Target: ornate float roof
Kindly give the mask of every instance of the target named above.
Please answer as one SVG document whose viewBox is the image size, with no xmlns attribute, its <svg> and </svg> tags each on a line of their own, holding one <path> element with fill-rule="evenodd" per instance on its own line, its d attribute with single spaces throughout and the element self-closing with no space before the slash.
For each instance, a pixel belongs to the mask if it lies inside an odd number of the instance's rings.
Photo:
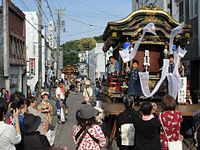
<svg viewBox="0 0 200 150">
<path fill-rule="evenodd" d="M 153 22 L 154 23 L 156 27 L 156 31 L 157 35 L 155 36 L 156 35 L 146 34 L 149 35 L 144 37 L 143 44 L 158 44 L 165 45 L 167 44 L 169 40 L 169 36 L 173 28 L 177 27 L 180 23 L 178 22 L 174 19 L 166 12 L 162 10 L 159 6 L 151 5 L 147 5 L 149 6 L 145 6 L 138 10 L 133 12 L 126 17 L 126 18 L 119 20 L 115 22 L 108 22 L 107 26 L 103 34 L 103 39 L 105 42 L 104 51 L 108 50 L 110 46 L 112 46 L 114 42 L 115 44 L 120 42 L 119 41 L 124 42 L 127 40 L 132 41 L 132 43 L 135 43 L 140 37 L 142 33 L 142 28 L 143 30 L 144 26 L 151 22 Z M 185 25 L 184 30 L 184 32 L 190 32 L 190 26 L 186 25 Z M 178 40 L 186 38 L 180 35 L 176 38 L 175 42 Z"/>
<path fill-rule="evenodd" d="M 64 74 L 74 74 L 77 70 L 78 69 L 73 66 L 69 65 L 68 65 L 64 67 L 62 71 Z"/>
</svg>

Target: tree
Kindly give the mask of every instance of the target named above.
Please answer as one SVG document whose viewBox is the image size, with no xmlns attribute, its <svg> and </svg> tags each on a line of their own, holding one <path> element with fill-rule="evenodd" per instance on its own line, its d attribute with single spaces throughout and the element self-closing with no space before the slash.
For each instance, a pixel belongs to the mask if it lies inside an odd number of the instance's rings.
<svg viewBox="0 0 200 150">
<path fill-rule="evenodd" d="M 78 46 L 78 48 L 82 51 L 88 51 L 92 49 L 96 46 L 96 40 L 93 38 L 84 38 L 80 39 Z"/>
<path fill-rule="evenodd" d="M 76 53 L 64 53 L 63 58 L 63 62 L 64 66 L 69 65 L 77 64 L 79 61 L 78 54 Z"/>
<path fill-rule="evenodd" d="M 96 41 L 96 43 L 104 43 L 103 38 L 103 36 L 101 35 L 99 36 L 95 36 L 94 38 Z"/>
<path fill-rule="evenodd" d="M 61 48 L 63 52 L 63 60 L 64 66 L 67 65 L 77 64 L 79 62 L 78 53 L 80 51 L 88 51 L 92 49 L 96 46 L 96 40 L 95 40 L 96 38 L 98 42 L 101 42 L 102 38 L 102 36 L 97 36 L 99 37 L 89 38 L 83 38 L 79 40 L 69 41 L 65 43 L 62 46 L 61 44 Z"/>
</svg>

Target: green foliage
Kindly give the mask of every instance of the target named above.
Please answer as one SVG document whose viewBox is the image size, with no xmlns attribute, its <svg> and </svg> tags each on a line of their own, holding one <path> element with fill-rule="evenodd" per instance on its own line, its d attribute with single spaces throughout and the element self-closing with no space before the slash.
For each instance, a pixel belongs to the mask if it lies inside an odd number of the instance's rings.
<svg viewBox="0 0 200 150">
<path fill-rule="evenodd" d="M 77 64 L 79 62 L 78 53 L 80 51 L 88 51 L 92 49 L 96 46 L 96 43 L 101 43 L 103 42 L 102 37 L 102 35 L 98 36 L 97 36 L 93 38 L 83 38 L 79 40 L 69 41 L 65 43 L 62 46 L 61 44 L 61 48 L 63 51 L 63 60 L 64 66 L 68 65 Z"/>
<path fill-rule="evenodd" d="M 104 43 L 103 38 L 103 36 L 101 35 L 99 36 L 92 37 L 96 40 L 96 43 Z"/>
<path fill-rule="evenodd" d="M 83 38 L 79 40 L 78 48 L 82 51 L 88 51 L 92 49 L 96 46 L 96 40 L 93 38 Z"/>
<path fill-rule="evenodd" d="M 64 54 L 63 57 L 63 62 L 64 66 L 69 65 L 77 64 L 79 61 L 78 54 L 76 53 L 62 53 Z"/>
<path fill-rule="evenodd" d="M 74 50 L 79 51 L 78 44 L 79 44 L 79 40 L 74 40 L 76 41 L 71 41 L 67 42 L 61 46 L 63 51 L 69 51 Z"/>
</svg>

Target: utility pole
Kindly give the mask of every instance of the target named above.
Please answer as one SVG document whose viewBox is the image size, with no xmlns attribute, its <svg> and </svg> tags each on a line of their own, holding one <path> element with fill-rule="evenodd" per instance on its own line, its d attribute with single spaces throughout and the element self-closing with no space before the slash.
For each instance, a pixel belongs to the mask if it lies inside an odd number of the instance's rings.
<svg viewBox="0 0 200 150">
<path fill-rule="evenodd" d="M 9 92 L 10 90 L 10 77 L 9 79 L 10 74 L 10 70 L 9 53 L 9 6 L 10 0 L 4 0 L 2 1 L 3 3 L 3 66 L 4 64 L 3 70 L 3 74 L 5 83 L 5 87 Z"/>
<path fill-rule="evenodd" d="M 63 58 L 60 57 L 63 57 L 62 52 L 60 50 L 60 37 L 62 25 L 61 24 L 62 19 L 61 19 L 63 14 L 63 10 L 59 9 L 56 10 L 57 20 L 57 66 L 56 70 L 57 74 L 56 72 L 56 77 L 59 78 L 60 76 L 60 68 L 61 70 L 60 66 L 64 66 L 62 65 L 63 63 Z"/>
<path fill-rule="evenodd" d="M 38 57 L 38 76 L 39 88 L 43 87 L 42 86 L 42 0 L 38 0 L 38 52 L 39 50 Z"/>
</svg>

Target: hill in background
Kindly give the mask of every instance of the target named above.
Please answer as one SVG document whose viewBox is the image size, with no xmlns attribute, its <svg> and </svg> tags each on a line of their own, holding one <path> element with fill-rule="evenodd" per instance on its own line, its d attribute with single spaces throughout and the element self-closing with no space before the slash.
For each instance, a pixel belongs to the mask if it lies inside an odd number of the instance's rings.
<svg viewBox="0 0 200 150">
<path fill-rule="evenodd" d="M 62 46 L 61 44 L 61 48 L 63 52 L 63 64 L 64 66 L 68 65 L 77 64 L 79 62 L 78 55 L 77 55 L 79 51 L 87 51 L 93 49 L 96 45 L 96 43 L 101 43 L 103 42 L 102 35 L 98 36 L 96 36 L 92 38 L 83 38 L 79 40 L 69 41 L 65 43 Z"/>
</svg>

